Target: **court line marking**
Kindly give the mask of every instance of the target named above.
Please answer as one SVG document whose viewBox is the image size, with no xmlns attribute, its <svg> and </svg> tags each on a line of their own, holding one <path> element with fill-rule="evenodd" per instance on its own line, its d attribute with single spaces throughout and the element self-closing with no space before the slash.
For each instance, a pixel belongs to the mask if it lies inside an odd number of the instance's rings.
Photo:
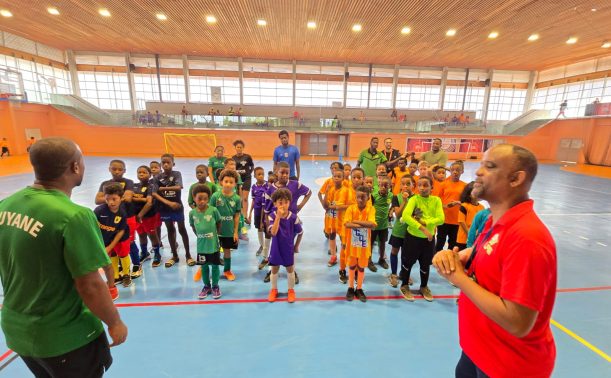
<svg viewBox="0 0 611 378">
<path fill-rule="evenodd" d="M 16 353 L 15 355 L 11 356 L 4 364 L 0 365 L 0 371 L 4 370 L 4 369 L 16 359 L 19 357 Z M 9 350 L 9 352 L 10 352 L 12 353 L 13 352 Z"/>
<path fill-rule="evenodd" d="M 605 192 L 587 188 L 580 187 L 569 185 L 557 183 L 554 184 L 558 186 L 563 186 L 569 188 L 584 190 L 607 195 L 611 194 L 611 192 Z"/>
<path fill-rule="evenodd" d="M 607 244 L 601 243 L 602 242 L 597 242 L 598 245 L 605 247 L 607 247 Z"/>
<path fill-rule="evenodd" d="M 13 351 L 9 349 L 9 350 L 5 352 L 5 353 L 0 356 L 0 362 L 1 362 L 8 357 L 13 353 Z"/>
<path fill-rule="evenodd" d="M 564 326 L 553 319 L 550 319 L 551 324 L 564 332 L 595 353 L 607 361 L 611 363 L 611 357 L 598 348 L 587 341 L 580 336 Z"/>
</svg>

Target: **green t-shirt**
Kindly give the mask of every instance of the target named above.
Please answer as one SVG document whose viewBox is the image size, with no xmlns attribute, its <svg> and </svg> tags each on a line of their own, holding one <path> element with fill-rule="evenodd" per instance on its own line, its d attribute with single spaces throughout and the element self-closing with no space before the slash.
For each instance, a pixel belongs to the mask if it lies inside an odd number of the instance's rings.
<svg viewBox="0 0 611 378">
<path fill-rule="evenodd" d="M 376 166 L 381 163 L 385 163 L 387 160 L 386 156 L 380 151 L 377 151 L 373 156 L 368 149 L 361 151 L 358 159 L 358 163 L 365 173 L 366 178 L 368 176 L 373 177 L 374 181 L 374 185 L 378 185 L 377 184 Z"/>
<path fill-rule="evenodd" d="M 394 223 L 391 233 L 392 236 L 403 239 L 406 237 L 407 231 L 407 224 L 402 220 L 402 213 Z M 403 196 L 400 194 L 394 196 L 392 202 L 392 207 L 401 207 L 404 202 Z M 405 212 L 405 207 L 404 210 Z"/>
<path fill-rule="evenodd" d="M 197 254 L 210 254 L 220 251 L 217 230 L 217 223 L 221 221 L 221 216 L 218 210 L 214 207 L 208 206 L 205 212 L 201 212 L 197 209 L 192 209 L 189 214 L 189 223 L 195 230 L 197 241 Z"/>
<path fill-rule="evenodd" d="M 0 275 L 4 291 L 4 300 L 1 313 L 1 325 L 5 335 L 7 346 L 22 356 L 43 358 L 61 355 L 84 346 L 97 338 L 104 330 L 101 322 L 84 304 L 75 287 L 74 279 L 96 271 L 102 267 L 110 264 L 95 215 L 90 209 L 75 204 L 62 192 L 55 190 L 46 190 L 27 187 L 0 202 Z"/>
<path fill-rule="evenodd" d="M 222 237 L 233 237 L 234 233 L 234 222 L 233 218 L 235 214 L 239 214 L 241 211 L 241 201 L 239 196 L 233 192 L 231 196 L 227 197 L 219 189 L 212 197 L 209 204 L 217 208 L 221 217 L 221 228 L 219 236 Z"/>
<path fill-rule="evenodd" d="M 224 163 L 227 159 L 226 157 L 218 158 L 215 156 L 213 156 L 209 158 L 208 167 L 212 168 L 213 176 L 214 174 L 214 179 L 215 183 L 218 182 L 218 177 L 216 174 L 217 169 L 224 169 Z"/>
<path fill-rule="evenodd" d="M 192 195 L 193 188 L 197 185 L 201 183 L 197 182 L 193 184 L 189 187 L 188 194 L 188 202 L 189 206 L 193 209 L 196 205 Z M 218 186 L 215 184 L 211 182 L 208 181 L 204 184 L 207 185 L 211 191 L 211 194 L 213 194 L 218 190 Z"/>
<path fill-rule="evenodd" d="M 388 191 L 385 196 L 380 195 L 378 191 L 372 193 L 371 200 L 372 198 L 372 203 L 376 211 L 376 221 L 377 225 L 375 230 L 380 230 L 387 229 L 389 222 L 388 223 L 389 209 L 393 198 L 392 192 Z"/>
</svg>

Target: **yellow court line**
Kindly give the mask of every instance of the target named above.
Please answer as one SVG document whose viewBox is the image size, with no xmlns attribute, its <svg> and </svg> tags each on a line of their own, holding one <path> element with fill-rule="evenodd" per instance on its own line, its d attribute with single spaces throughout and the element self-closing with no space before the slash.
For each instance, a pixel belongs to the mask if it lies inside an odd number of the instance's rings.
<svg viewBox="0 0 611 378">
<path fill-rule="evenodd" d="M 550 319 L 551 323 L 552 324 L 588 348 L 600 356 L 608 362 L 611 362 L 611 357 L 578 335 L 562 325 L 553 319 Z"/>
</svg>

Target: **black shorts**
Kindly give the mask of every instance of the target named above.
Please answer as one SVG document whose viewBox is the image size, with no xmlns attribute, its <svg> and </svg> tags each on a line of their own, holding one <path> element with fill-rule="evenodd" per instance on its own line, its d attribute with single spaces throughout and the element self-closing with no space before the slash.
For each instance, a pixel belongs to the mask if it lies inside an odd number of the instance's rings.
<svg viewBox="0 0 611 378">
<path fill-rule="evenodd" d="M 252 179 L 251 177 L 245 178 L 247 179 L 242 178 L 243 184 L 242 182 L 241 189 L 243 191 L 250 191 L 252 184 Z"/>
<path fill-rule="evenodd" d="M 401 248 L 403 247 L 404 239 L 402 238 L 397 237 L 393 235 L 390 236 L 389 244 L 394 248 Z"/>
<path fill-rule="evenodd" d="M 259 230 L 263 231 L 264 226 L 262 224 L 262 208 L 257 209 L 256 207 L 254 210 L 254 216 L 253 221 L 256 229 Z"/>
<path fill-rule="evenodd" d="M 233 241 L 233 237 L 219 237 L 219 240 L 221 248 L 226 249 L 230 249 L 234 250 L 238 248 L 238 243 Z"/>
<path fill-rule="evenodd" d="M 371 233 L 371 243 L 373 243 L 380 238 L 379 242 L 382 243 L 386 243 L 386 242 L 388 238 L 388 230 L 386 227 L 385 229 L 379 230 L 372 230 Z"/>
<path fill-rule="evenodd" d="M 21 356 L 24 362 L 36 377 L 55 377 L 78 378 L 87 378 L 102 377 L 109 368 L 113 362 L 105 331 L 100 336 L 86 345 L 72 351 L 59 356 L 44 358 L 27 357 Z"/>
<path fill-rule="evenodd" d="M 198 253 L 197 255 L 196 264 L 199 265 L 203 265 L 207 263 L 209 264 L 216 265 L 221 265 L 220 260 L 220 252 L 216 251 L 218 252 L 202 254 Z"/>
</svg>

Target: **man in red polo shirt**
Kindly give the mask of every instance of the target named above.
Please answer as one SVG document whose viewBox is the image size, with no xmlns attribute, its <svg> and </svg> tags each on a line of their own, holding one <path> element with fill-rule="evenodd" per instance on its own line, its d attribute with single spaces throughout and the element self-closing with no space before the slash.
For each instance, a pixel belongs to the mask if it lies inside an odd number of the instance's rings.
<svg viewBox="0 0 611 378">
<path fill-rule="evenodd" d="M 441 251 L 433 258 L 433 264 L 438 272 L 461 290 L 458 308 L 460 344 L 463 352 L 456 368 L 456 377 L 549 377 L 553 370 L 556 353 L 555 345 L 550 326 L 550 320 L 555 298 L 557 278 L 556 248 L 551 234 L 533 210 L 533 201 L 529 199 L 528 193 L 537 172 L 537 160 L 531 152 L 519 146 L 505 144 L 496 146 L 485 153 L 480 167 L 477 171 L 473 195 L 490 203 L 491 217 L 472 248 L 461 251 Z"/>
</svg>

